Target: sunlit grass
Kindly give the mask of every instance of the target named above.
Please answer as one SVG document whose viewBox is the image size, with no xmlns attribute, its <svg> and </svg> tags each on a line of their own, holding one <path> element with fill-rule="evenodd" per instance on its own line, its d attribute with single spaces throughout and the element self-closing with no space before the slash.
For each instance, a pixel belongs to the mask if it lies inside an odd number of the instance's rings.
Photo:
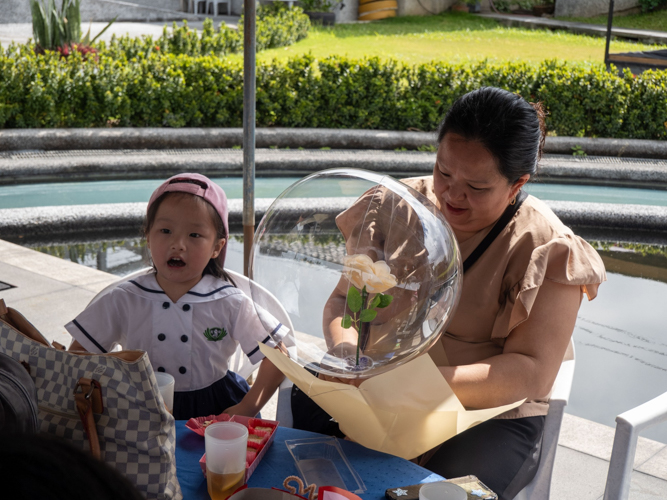
<svg viewBox="0 0 667 500">
<path fill-rule="evenodd" d="M 545 60 L 556 59 L 583 64 L 601 64 L 604 58 L 605 39 L 562 32 L 502 27 L 493 20 L 466 14 L 447 14 L 423 17 L 404 17 L 364 24 L 337 25 L 331 28 L 313 27 L 307 39 L 288 47 L 264 51 L 258 54 L 258 60 L 284 60 L 294 56 L 310 53 L 317 58 L 338 55 L 359 58 L 375 56 L 385 59 L 393 58 L 406 63 L 414 64 L 437 60 L 456 63 L 486 60 L 495 62 L 522 61 L 537 63 Z M 618 41 L 613 41 L 612 52 L 651 50 L 665 47 Z"/>
</svg>

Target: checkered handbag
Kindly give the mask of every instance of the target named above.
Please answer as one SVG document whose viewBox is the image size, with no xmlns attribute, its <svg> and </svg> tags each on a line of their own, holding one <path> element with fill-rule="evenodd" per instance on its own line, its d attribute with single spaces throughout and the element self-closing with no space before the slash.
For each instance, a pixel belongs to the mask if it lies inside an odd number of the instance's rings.
<svg viewBox="0 0 667 500">
<path fill-rule="evenodd" d="M 17 311 L 6 307 L 0 298 L 0 351 L 28 365 L 37 390 L 39 430 L 65 438 L 82 449 L 88 449 L 126 476 L 147 499 L 180 500 L 182 495 L 176 474 L 175 451 L 175 421 L 164 405 L 148 356 L 144 351 L 122 351 L 105 354 L 78 354 L 54 347 Z"/>
</svg>

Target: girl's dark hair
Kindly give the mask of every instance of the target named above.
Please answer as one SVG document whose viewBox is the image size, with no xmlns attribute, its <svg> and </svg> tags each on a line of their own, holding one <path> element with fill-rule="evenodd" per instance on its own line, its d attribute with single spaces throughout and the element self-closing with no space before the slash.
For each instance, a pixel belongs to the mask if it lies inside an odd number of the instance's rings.
<svg viewBox="0 0 667 500">
<path fill-rule="evenodd" d="M 216 229 L 216 239 L 222 239 L 223 237 L 228 245 L 228 234 L 220 216 L 212 205 L 202 198 L 188 193 L 178 192 L 166 192 L 161 196 L 148 208 L 145 220 L 142 229 L 144 237 L 147 236 L 153 225 L 158 210 L 162 202 L 169 196 L 192 196 L 200 200 L 204 203 Z M 203 271 L 204 275 L 209 274 L 227 281 L 236 287 L 235 283 L 229 274 L 220 263 L 216 257 L 215 259 L 210 259 L 207 265 Z"/>
<path fill-rule="evenodd" d="M 494 87 L 482 87 L 457 99 L 447 113 L 438 130 L 438 145 L 449 132 L 459 135 L 470 141 L 476 141 L 482 144 L 496 159 L 500 173 L 512 184 L 524 174 L 534 175 L 541 157 L 546 133 L 545 114 L 540 103 L 530 104 L 519 95 Z"/>
</svg>

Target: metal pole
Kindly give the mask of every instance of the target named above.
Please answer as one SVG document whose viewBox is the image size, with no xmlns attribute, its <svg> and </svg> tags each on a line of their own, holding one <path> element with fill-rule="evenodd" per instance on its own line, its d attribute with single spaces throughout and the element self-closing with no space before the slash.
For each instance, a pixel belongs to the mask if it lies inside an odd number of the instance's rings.
<svg viewBox="0 0 667 500">
<path fill-rule="evenodd" d="M 604 62 L 606 66 L 608 66 L 609 52 L 610 43 L 612 28 L 612 24 L 614 8 L 614 0 L 610 0 L 608 16 L 607 30 L 606 39 L 605 53 Z"/>
<path fill-rule="evenodd" d="M 253 241 L 255 225 L 254 198 L 255 158 L 255 132 L 256 122 L 255 118 L 256 74 L 256 42 L 255 38 L 256 24 L 256 0 L 244 0 L 244 87 L 243 110 L 243 213 L 242 221 L 243 225 L 244 255 L 244 275 L 248 276 L 248 269 L 251 245 Z"/>
</svg>

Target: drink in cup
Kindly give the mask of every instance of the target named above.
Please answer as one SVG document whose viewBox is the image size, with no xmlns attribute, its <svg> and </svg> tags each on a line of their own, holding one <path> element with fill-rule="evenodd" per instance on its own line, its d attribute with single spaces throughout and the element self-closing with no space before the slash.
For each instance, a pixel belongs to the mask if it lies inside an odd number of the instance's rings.
<svg viewBox="0 0 667 500">
<path fill-rule="evenodd" d="M 212 500 L 226 500 L 239 488 L 244 484 L 245 470 L 237 473 L 223 474 L 216 474 L 207 469 L 207 484 L 209 494 Z"/>
<path fill-rule="evenodd" d="M 172 413 L 173 409 L 174 392 L 175 380 L 173 376 L 169 374 L 162 372 L 155 372 L 155 375 L 158 386 L 159 391 L 163 398 L 165 406 L 170 413 Z"/>
<path fill-rule="evenodd" d="M 233 422 L 217 422 L 208 426 L 205 431 L 206 469 L 208 492 L 212 500 L 225 500 L 244 484 L 245 476 L 245 468 L 248 430 L 244 425 Z"/>
</svg>

